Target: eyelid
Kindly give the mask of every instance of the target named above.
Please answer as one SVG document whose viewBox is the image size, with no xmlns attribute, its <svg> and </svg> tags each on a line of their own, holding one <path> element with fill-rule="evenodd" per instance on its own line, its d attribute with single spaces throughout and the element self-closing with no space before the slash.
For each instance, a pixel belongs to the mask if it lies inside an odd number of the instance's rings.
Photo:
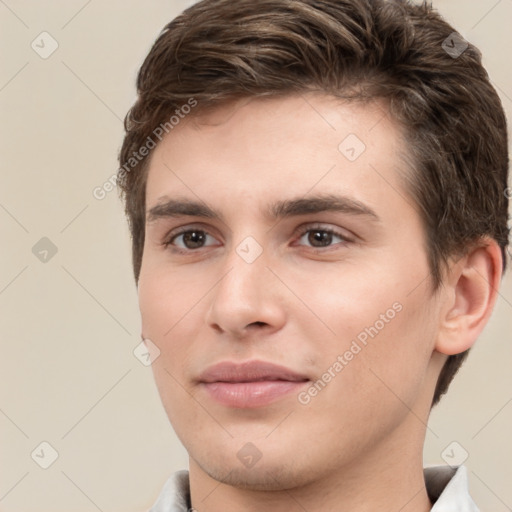
<svg viewBox="0 0 512 512">
<path fill-rule="evenodd" d="M 339 237 L 346 243 L 353 243 L 356 241 L 354 236 L 348 235 L 347 230 L 343 230 L 340 228 L 332 227 L 328 225 L 320 223 L 308 223 L 300 226 L 295 232 L 294 236 L 300 238 L 310 231 L 318 230 L 327 232 Z M 311 249 L 322 250 L 327 250 L 331 249 L 338 244 L 333 244 L 335 245 L 324 247 L 310 247 Z"/>
<path fill-rule="evenodd" d="M 348 230 L 344 230 L 329 225 L 316 222 L 302 224 L 296 229 L 293 234 L 294 241 L 300 240 L 304 235 L 310 231 L 316 230 L 328 232 L 342 239 L 344 243 L 355 243 L 355 237 L 346 234 Z M 188 253 L 198 252 L 202 248 L 196 249 L 184 249 L 179 247 L 173 246 L 173 240 L 183 234 L 194 230 L 203 232 L 207 235 L 218 238 L 210 232 L 210 228 L 205 227 L 200 224 L 188 224 L 174 229 L 165 235 L 162 245 L 167 248 L 172 245 L 175 252 Z M 311 246 L 310 249 L 321 251 L 327 251 L 330 249 L 335 248 L 337 244 L 332 245 L 334 246 L 318 247 Z"/>
<path fill-rule="evenodd" d="M 203 226 L 199 224 L 188 224 L 183 226 L 176 228 L 167 233 L 164 237 L 162 244 L 166 247 L 172 245 L 172 241 L 181 235 L 190 231 L 200 231 L 214 238 L 218 238 L 212 234 L 210 229 Z M 187 252 L 191 252 L 190 248 Z M 181 250 L 178 247 L 177 250 Z"/>
</svg>

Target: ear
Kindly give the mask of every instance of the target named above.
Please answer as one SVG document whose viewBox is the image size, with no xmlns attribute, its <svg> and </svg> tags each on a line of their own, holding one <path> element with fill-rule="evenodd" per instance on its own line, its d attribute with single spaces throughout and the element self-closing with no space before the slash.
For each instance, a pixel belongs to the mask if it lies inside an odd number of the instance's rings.
<svg viewBox="0 0 512 512">
<path fill-rule="evenodd" d="M 438 352 L 448 355 L 452 355 L 464 352 L 474 344 L 490 317 L 496 301 L 502 273 L 502 255 L 500 247 L 495 240 L 486 237 L 479 246 L 473 249 L 464 257 L 452 264 L 446 275 L 443 286 L 447 299 L 442 308 L 440 320 L 440 327 L 435 348 Z"/>
</svg>

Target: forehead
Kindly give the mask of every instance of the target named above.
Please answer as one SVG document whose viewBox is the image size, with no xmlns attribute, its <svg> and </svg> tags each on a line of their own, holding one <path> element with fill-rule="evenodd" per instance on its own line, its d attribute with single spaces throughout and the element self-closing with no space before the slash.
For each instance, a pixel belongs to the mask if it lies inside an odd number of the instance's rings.
<svg viewBox="0 0 512 512">
<path fill-rule="evenodd" d="M 258 203 L 314 192 L 349 194 L 357 200 L 373 201 L 384 194 L 395 200 L 402 187 L 400 177 L 405 167 L 400 156 L 404 149 L 400 129 L 389 117 L 385 104 L 381 102 L 361 103 L 347 103 L 324 95 L 310 94 L 282 98 L 260 99 L 251 98 L 224 105 L 212 111 L 184 119 L 167 134 L 154 150 L 149 167 L 146 193 L 148 209 L 165 196 L 173 195 L 206 200 L 215 198 L 225 207 L 233 206 L 251 208 Z"/>
</svg>

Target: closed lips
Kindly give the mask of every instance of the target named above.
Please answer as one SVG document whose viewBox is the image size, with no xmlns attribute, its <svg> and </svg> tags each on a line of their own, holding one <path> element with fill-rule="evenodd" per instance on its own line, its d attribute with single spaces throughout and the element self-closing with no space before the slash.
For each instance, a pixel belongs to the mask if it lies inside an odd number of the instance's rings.
<svg viewBox="0 0 512 512">
<path fill-rule="evenodd" d="M 268 362 L 252 360 L 244 363 L 224 362 L 219 363 L 210 367 L 201 374 L 198 379 L 200 382 L 207 383 L 219 382 L 234 383 L 269 381 L 280 381 L 301 382 L 309 380 L 307 376 L 296 372 L 288 368 Z"/>
</svg>

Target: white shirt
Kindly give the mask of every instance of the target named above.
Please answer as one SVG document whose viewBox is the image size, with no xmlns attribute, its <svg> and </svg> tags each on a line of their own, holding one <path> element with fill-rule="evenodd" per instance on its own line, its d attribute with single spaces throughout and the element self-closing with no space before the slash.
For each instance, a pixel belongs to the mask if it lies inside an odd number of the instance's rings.
<svg viewBox="0 0 512 512">
<path fill-rule="evenodd" d="M 431 512 L 479 512 L 468 491 L 467 472 L 464 466 L 453 468 L 446 466 L 434 466 L 424 468 L 425 483 L 430 500 L 434 503 Z M 157 501 L 150 510 L 150 512 L 193 512 L 190 499 L 189 473 L 186 469 L 175 473 L 167 480 Z"/>
</svg>

